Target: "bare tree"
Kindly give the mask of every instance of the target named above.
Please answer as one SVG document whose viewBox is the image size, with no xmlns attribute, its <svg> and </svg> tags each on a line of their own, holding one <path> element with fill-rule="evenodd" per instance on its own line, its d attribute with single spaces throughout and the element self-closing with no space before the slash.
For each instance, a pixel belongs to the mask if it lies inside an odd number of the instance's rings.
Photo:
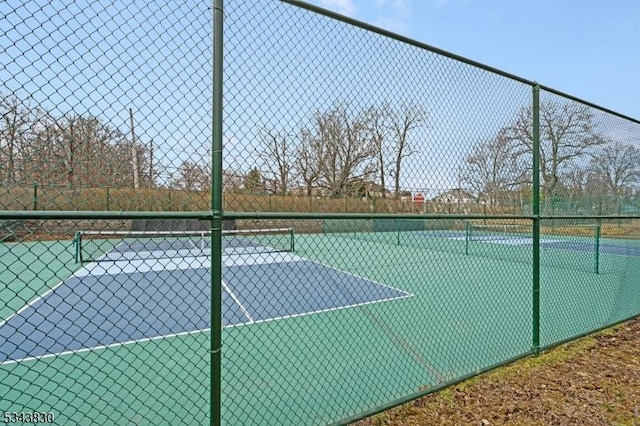
<svg viewBox="0 0 640 426">
<path fill-rule="evenodd" d="M 295 153 L 294 138 L 290 135 L 286 133 L 262 128 L 260 131 L 261 145 L 261 149 L 258 155 L 265 165 L 263 172 L 266 172 L 270 180 L 274 182 L 274 192 L 284 194 L 288 192 L 293 170 Z"/>
<path fill-rule="evenodd" d="M 111 186 L 116 187 L 132 187 L 134 183 L 130 165 L 122 158 L 130 158 L 133 144 L 125 138 L 123 133 L 101 122 L 96 117 L 87 117 L 73 116 L 55 119 L 45 114 L 33 123 L 30 139 L 24 151 L 25 172 L 35 181 L 56 185 L 95 187 Z M 144 145 L 134 144 L 139 160 L 138 165 L 144 180 L 148 179 L 149 174 L 141 172 L 149 169 L 150 156 L 148 149 Z"/>
<path fill-rule="evenodd" d="M 18 98 L 14 96 L 0 94 L 0 170 L 0 182 L 10 183 L 14 183 L 20 180 L 19 169 L 20 158 L 21 152 L 26 142 L 25 137 L 30 118 L 29 110 L 24 108 Z"/>
<path fill-rule="evenodd" d="M 422 106 L 414 104 L 415 105 L 403 105 L 397 110 L 391 109 L 389 115 L 389 123 L 393 145 L 392 152 L 394 159 L 392 168 L 389 172 L 394 179 L 394 194 L 396 198 L 400 198 L 400 184 L 402 169 L 402 164 L 404 159 L 418 152 L 418 149 L 410 142 L 409 135 L 415 130 L 426 125 L 428 116 L 426 111 Z"/>
<path fill-rule="evenodd" d="M 584 212 L 589 210 L 584 203 L 589 190 L 587 184 L 590 181 L 592 173 L 584 164 L 571 164 L 562 175 L 561 178 L 566 196 L 567 205 L 570 210 L 576 213 Z"/>
<path fill-rule="evenodd" d="M 208 191 L 211 187 L 211 169 L 206 165 L 201 165 L 191 161 L 187 160 L 180 165 L 178 172 L 178 176 L 174 179 L 170 181 L 170 187 L 192 191 Z"/>
<path fill-rule="evenodd" d="M 573 162 L 588 155 L 595 148 L 606 142 L 596 131 L 593 114 L 587 106 L 574 102 L 565 102 L 547 101 L 540 104 L 540 169 L 545 199 L 545 207 L 548 211 L 557 188 L 561 174 L 568 169 Z M 506 129 L 509 138 L 513 144 L 517 156 L 526 158 L 529 163 L 533 152 L 533 121 L 532 106 L 521 109 L 512 125 Z"/>
<path fill-rule="evenodd" d="M 24 179 L 34 182 L 45 182 L 54 184 L 58 183 L 53 171 L 56 167 L 54 158 L 55 143 L 48 143 L 55 138 L 57 133 L 53 121 L 46 113 L 40 111 L 29 124 L 28 139 L 23 147 Z"/>
<path fill-rule="evenodd" d="M 372 141 L 376 151 L 377 163 L 381 188 L 381 194 L 384 199 L 386 196 L 386 183 L 388 155 L 387 155 L 389 139 L 390 127 L 389 121 L 391 113 L 390 106 L 386 103 L 377 108 L 373 107 L 368 110 L 369 117 L 370 129 Z"/>
<path fill-rule="evenodd" d="M 123 133 L 101 122 L 94 117 L 71 116 L 55 122 L 56 138 L 56 157 L 61 168 L 60 173 L 66 177 L 66 183 L 70 186 L 105 186 L 135 187 L 135 174 L 132 174 L 130 163 L 126 164 L 123 159 L 131 157 L 131 152 L 136 151 L 138 174 L 146 181 L 148 174 L 142 172 L 147 170 L 148 152 L 147 148 L 137 143 L 133 143 L 127 139 Z"/>
<path fill-rule="evenodd" d="M 309 129 L 302 129 L 300 133 L 301 135 L 301 144 L 298 148 L 296 154 L 296 167 L 300 177 L 306 187 L 306 192 L 309 197 L 312 193 L 313 187 L 317 184 L 322 172 L 322 164 L 324 157 L 324 146 L 321 140 Z"/>
<path fill-rule="evenodd" d="M 344 196 L 355 181 L 368 179 L 375 173 L 375 146 L 372 142 L 369 130 L 368 116 L 364 113 L 352 114 L 342 105 L 322 113 L 315 114 L 315 130 L 317 141 L 323 145 L 323 154 L 321 166 L 320 184 L 329 190 L 332 196 Z"/>
<path fill-rule="evenodd" d="M 470 153 L 466 158 L 462 168 L 461 175 L 463 185 L 473 193 L 478 194 L 479 198 L 484 198 L 491 208 L 499 205 L 501 196 L 512 191 L 525 181 L 526 168 L 520 164 L 512 146 L 504 131 L 500 131 L 495 138 L 476 144 Z"/>
<path fill-rule="evenodd" d="M 630 193 L 634 185 L 640 182 L 640 149 L 634 146 L 625 144 L 621 142 L 616 142 L 605 146 L 601 151 L 594 155 L 590 163 L 590 168 L 606 186 L 608 194 L 613 197 L 616 205 L 619 206 L 622 198 L 625 193 Z"/>
<path fill-rule="evenodd" d="M 139 142 L 133 143 L 125 138 L 122 132 L 97 118 L 91 116 L 67 115 L 57 118 L 48 112 L 37 106 L 33 107 L 12 96 L 0 95 L 0 182 L 35 182 L 52 185 L 95 187 L 111 186 L 120 187 L 130 187 L 134 185 L 134 177 L 131 168 L 123 159 L 131 157 L 131 152 L 136 152 L 138 172 L 141 182 L 148 182 L 150 186 L 154 175 L 152 168 L 151 153 L 147 146 Z"/>
<path fill-rule="evenodd" d="M 582 198 L 582 204 L 587 206 L 588 210 L 593 214 L 601 215 L 615 212 L 615 206 L 611 197 L 606 196 L 606 195 L 610 189 L 609 184 L 602 174 L 594 170 L 588 169 L 585 175 L 585 192 Z"/>
<path fill-rule="evenodd" d="M 243 185 L 244 176 L 242 173 L 235 171 L 231 169 L 227 169 L 222 171 L 223 190 L 226 192 L 238 192 L 242 189 Z"/>
</svg>

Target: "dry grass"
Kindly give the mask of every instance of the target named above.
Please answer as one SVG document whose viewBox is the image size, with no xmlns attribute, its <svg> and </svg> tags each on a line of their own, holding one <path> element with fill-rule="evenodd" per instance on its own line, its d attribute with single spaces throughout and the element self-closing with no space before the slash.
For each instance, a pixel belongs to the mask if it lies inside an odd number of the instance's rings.
<svg viewBox="0 0 640 426">
<path fill-rule="evenodd" d="M 640 426 L 640 317 L 613 328 L 555 348 L 539 356 L 525 359 L 359 422 L 357 426 L 426 425 L 610 425 L 629 425 Z"/>
<path fill-rule="evenodd" d="M 72 188 L 61 186 L 44 186 L 23 185 L 0 188 L 0 207 L 6 210 L 57 210 L 110 211 L 200 211 L 210 209 L 211 199 L 209 192 L 162 188 L 152 189 L 110 188 Z M 419 204 L 391 197 L 383 198 L 344 197 L 338 198 L 295 195 L 255 194 L 239 192 L 226 192 L 223 197 L 223 209 L 228 211 L 299 212 L 330 213 L 418 213 L 441 214 L 518 214 L 510 208 L 487 210 L 485 206 L 464 204 L 427 202 Z"/>
</svg>

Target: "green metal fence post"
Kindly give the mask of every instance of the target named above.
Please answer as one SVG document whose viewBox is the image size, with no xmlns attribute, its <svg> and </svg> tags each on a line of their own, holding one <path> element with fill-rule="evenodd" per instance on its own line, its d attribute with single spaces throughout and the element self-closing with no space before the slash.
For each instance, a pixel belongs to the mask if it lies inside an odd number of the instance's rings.
<svg viewBox="0 0 640 426">
<path fill-rule="evenodd" d="M 540 220 L 540 166 L 539 162 L 540 156 L 540 87 L 538 83 L 533 84 L 533 101 L 532 110 L 533 114 L 532 133 L 533 139 L 532 143 L 533 155 L 532 198 L 533 222 L 533 265 L 532 278 L 533 302 L 532 306 L 533 310 L 532 315 L 532 350 L 538 355 L 540 351 Z"/>
<path fill-rule="evenodd" d="M 220 426 L 222 419 L 221 412 L 221 363 L 222 329 L 222 223 L 223 216 L 222 203 L 222 175 L 223 99 L 223 0 L 214 0 L 213 19 L 213 81 L 212 100 L 213 104 L 212 165 L 212 190 L 211 207 L 212 211 L 211 256 L 211 329 L 210 356 L 210 426 Z"/>
</svg>

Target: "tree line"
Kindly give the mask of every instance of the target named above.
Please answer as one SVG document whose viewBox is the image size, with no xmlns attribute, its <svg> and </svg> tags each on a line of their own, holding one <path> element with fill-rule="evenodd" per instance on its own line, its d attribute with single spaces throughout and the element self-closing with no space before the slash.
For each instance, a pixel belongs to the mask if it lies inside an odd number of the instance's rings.
<svg viewBox="0 0 640 426">
<path fill-rule="evenodd" d="M 540 152 L 539 163 L 541 194 L 546 212 L 552 212 L 554 199 L 564 200 L 567 208 L 578 211 L 588 209 L 593 213 L 611 212 L 612 205 L 604 206 L 603 201 L 619 207 L 623 199 L 638 195 L 638 185 L 640 181 L 640 147 L 633 145 L 631 140 L 615 140 L 602 132 L 591 108 L 575 102 L 545 101 L 540 104 Z M 490 206 L 511 202 L 510 198 L 530 191 L 533 173 L 533 112 L 531 107 L 522 107 L 511 122 L 504 126 L 490 139 L 479 141 L 473 148 L 462 164 L 460 178 L 462 185 Z M 582 205 L 577 201 L 587 199 L 595 200 L 591 206 Z"/>
<path fill-rule="evenodd" d="M 259 168 L 276 193 L 286 193 L 290 191 L 292 184 L 301 184 L 309 196 L 318 188 L 330 196 L 363 195 L 375 183 L 378 195 L 385 198 L 388 193 L 396 197 L 401 196 L 403 167 L 407 158 L 419 152 L 418 143 L 410 137 L 413 132 L 428 125 L 427 109 L 418 104 L 404 104 L 395 108 L 388 103 L 377 106 L 372 106 L 355 112 L 347 105 L 337 105 L 324 111 L 317 111 L 313 116 L 310 123 L 293 134 L 263 127 L 259 131 L 260 137 Z"/>
<path fill-rule="evenodd" d="M 421 131 L 430 126 L 430 115 L 425 106 L 416 104 L 392 105 L 387 102 L 357 110 L 344 103 L 312 113 L 309 122 L 292 131 L 284 131 L 263 125 L 258 127 L 256 155 L 240 165 L 241 172 L 224 170 L 223 181 L 227 192 L 241 191 L 286 194 L 293 192 L 341 197 L 366 195 L 372 191 L 379 197 L 399 197 L 406 193 L 403 182 L 408 172 L 412 178 L 422 171 L 409 172 L 405 160 L 419 153 L 428 155 L 429 141 Z M 160 183 L 159 161 L 154 161 L 151 145 L 133 139 L 133 132 L 123 131 L 92 116 L 68 115 L 57 117 L 39 107 L 31 107 L 13 95 L 0 95 L 0 184 L 6 185 L 36 182 L 57 185 L 92 187 L 166 187 L 207 192 L 211 184 L 211 166 L 200 159 L 183 160 L 169 179 Z M 576 102 L 550 100 L 540 103 L 540 171 L 541 193 L 547 210 L 558 197 L 569 202 L 589 198 L 596 194 L 605 195 L 619 206 L 623 199 L 638 196 L 640 180 L 640 148 L 619 136 L 614 140 L 603 131 L 591 108 Z M 533 112 L 530 105 L 522 108 L 491 137 L 476 141 L 458 164 L 459 188 L 473 195 L 478 201 L 493 207 L 530 196 L 532 177 L 533 141 Z M 611 210 L 611 206 L 592 206 L 591 210 Z"/>
<path fill-rule="evenodd" d="M 413 133 L 430 125 L 427 109 L 419 105 L 403 105 L 396 109 L 386 103 L 378 107 L 371 107 L 355 112 L 343 105 L 316 112 L 310 124 L 293 134 L 277 131 L 264 127 L 260 129 L 260 166 L 252 170 L 250 187 L 264 191 L 269 188 L 259 182 L 259 172 L 267 177 L 266 182 L 271 182 L 271 192 L 287 193 L 293 184 L 302 184 L 310 195 L 314 189 L 324 189 L 330 196 L 362 195 L 365 182 L 377 184 L 379 196 L 386 196 L 388 189 L 396 198 L 403 193 L 402 178 L 408 172 L 403 169 L 406 158 L 424 150 L 423 154 L 428 154 L 429 140 L 416 138 Z M 615 140 L 603 133 L 591 107 L 571 101 L 547 100 L 540 104 L 540 156 L 539 160 L 541 195 L 546 211 L 550 212 L 554 200 L 561 198 L 569 203 L 598 196 L 597 204 L 605 199 L 619 206 L 623 199 L 639 195 L 640 171 L 640 147 L 633 145 L 631 140 Z M 477 202 L 493 207 L 512 204 L 517 199 L 530 198 L 533 172 L 533 111 L 531 105 L 519 109 L 515 115 L 490 138 L 476 141 L 457 166 L 459 187 L 476 198 Z M 591 212 L 603 211 L 605 205 L 590 206 Z"/>
<path fill-rule="evenodd" d="M 6 186 L 36 182 L 51 185 L 60 185 L 72 187 L 149 187 L 154 178 L 150 149 L 147 145 L 130 139 L 124 132 L 92 116 L 84 116 L 73 114 L 57 117 L 40 107 L 23 102 L 15 96 L 0 94 L 0 184 Z"/>
</svg>

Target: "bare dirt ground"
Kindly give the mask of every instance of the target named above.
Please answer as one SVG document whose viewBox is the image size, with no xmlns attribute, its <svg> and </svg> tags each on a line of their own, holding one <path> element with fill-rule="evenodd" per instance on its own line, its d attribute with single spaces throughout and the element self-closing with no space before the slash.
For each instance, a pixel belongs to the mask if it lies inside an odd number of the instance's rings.
<svg viewBox="0 0 640 426">
<path fill-rule="evenodd" d="M 496 370 L 356 423 L 359 426 L 406 425 L 576 425 L 627 425 L 640 426 L 640 317 L 613 328 L 555 348 L 537 357 L 530 357 Z"/>
</svg>

